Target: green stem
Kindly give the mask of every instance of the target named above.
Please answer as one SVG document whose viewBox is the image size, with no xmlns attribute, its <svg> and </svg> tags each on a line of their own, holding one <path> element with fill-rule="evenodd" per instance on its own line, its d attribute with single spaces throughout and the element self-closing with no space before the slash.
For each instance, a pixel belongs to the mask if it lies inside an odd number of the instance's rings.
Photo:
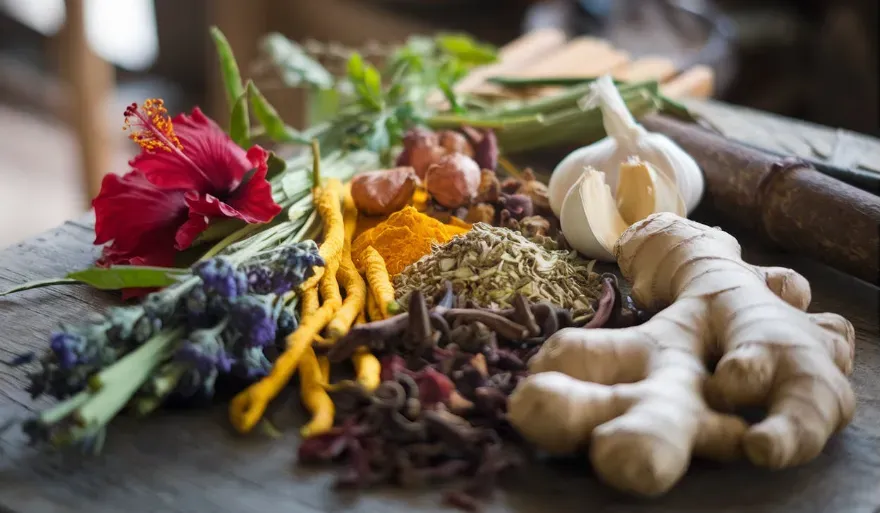
<svg viewBox="0 0 881 513">
<path fill-rule="evenodd" d="M 218 254 L 232 244 L 255 232 L 268 227 L 270 223 L 263 223 L 261 224 L 249 224 L 234 232 L 222 239 L 203 254 L 196 262 L 200 262 L 211 258 Z"/>
<path fill-rule="evenodd" d="M 171 330 L 164 331 L 153 337 L 140 347 L 110 367 L 92 377 L 90 381 L 95 380 L 100 390 L 91 394 L 90 399 L 73 413 L 79 424 L 88 429 L 103 426 L 119 412 L 149 377 L 152 372 L 167 356 L 172 346 L 186 330 L 182 326 Z"/>
</svg>

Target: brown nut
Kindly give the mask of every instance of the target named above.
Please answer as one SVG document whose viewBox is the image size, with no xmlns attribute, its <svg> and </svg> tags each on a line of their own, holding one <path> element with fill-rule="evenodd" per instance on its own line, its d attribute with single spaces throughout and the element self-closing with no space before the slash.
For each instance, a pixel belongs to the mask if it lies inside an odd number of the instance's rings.
<svg viewBox="0 0 881 513">
<path fill-rule="evenodd" d="M 409 149 L 409 164 L 414 170 L 419 179 L 424 181 L 429 168 L 440 161 L 440 159 L 446 155 L 446 150 L 441 146 L 435 143 L 429 138 L 420 138 L 415 141 L 413 145 Z"/>
<path fill-rule="evenodd" d="M 447 153 L 460 153 L 472 157 L 474 153 L 472 147 L 465 136 L 457 132 L 450 130 L 445 130 L 438 133 L 439 144 L 445 149 Z"/>
<path fill-rule="evenodd" d="M 466 215 L 465 220 L 468 223 L 473 224 L 481 222 L 489 224 L 493 224 L 496 213 L 495 208 L 493 205 L 486 203 L 480 203 L 470 207 Z"/>
<path fill-rule="evenodd" d="M 489 203 L 495 203 L 499 201 L 500 191 L 500 184 L 495 172 L 487 169 L 481 169 L 481 182 L 478 191 L 478 195 L 475 201 Z"/>
<path fill-rule="evenodd" d="M 353 178 L 351 184 L 351 194 L 357 209 L 361 212 L 368 215 L 388 215 L 405 207 L 412 197 L 418 183 L 418 179 L 412 167 L 399 167 L 388 170 L 373 171 L 360 174 Z"/>
<path fill-rule="evenodd" d="M 450 209 L 455 209 L 470 204 L 476 196 L 480 185 L 481 177 L 481 170 L 474 160 L 462 154 L 453 153 L 445 156 L 427 170 L 425 181 L 425 186 L 428 192 L 438 204 Z"/>
</svg>

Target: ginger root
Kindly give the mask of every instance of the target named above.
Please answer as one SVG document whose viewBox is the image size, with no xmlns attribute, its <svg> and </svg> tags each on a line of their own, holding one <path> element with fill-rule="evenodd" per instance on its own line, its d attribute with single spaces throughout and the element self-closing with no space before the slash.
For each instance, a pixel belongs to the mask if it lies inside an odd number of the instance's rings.
<svg viewBox="0 0 881 513">
<path fill-rule="evenodd" d="M 629 227 L 616 243 L 616 257 L 624 277 L 633 284 L 633 298 L 644 307 L 664 309 L 643 325 L 622 329 L 564 329 L 552 336 L 529 363 L 532 375 L 520 383 L 509 400 L 509 419 L 525 437 L 549 452 L 569 453 L 588 445 L 591 462 L 602 480 L 620 489 L 648 496 L 663 494 L 684 475 L 692 454 L 725 461 L 745 454 L 756 465 L 779 468 L 805 463 L 819 454 L 830 436 L 851 421 L 855 406 L 855 396 L 845 376 L 852 370 L 854 331 L 849 321 L 833 313 L 807 314 L 811 291 L 805 278 L 790 269 L 757 267 L 743 262 L 738 241 L 725 232 L 667 213 L 658 213 Z M 765 406 L 768 417 L 751 427 L 736 416 L 712 411 L 709 406 L 726 411 L 745 406 Z M 706 366 L 720 357 L 712 377 Z"/>
</svg>

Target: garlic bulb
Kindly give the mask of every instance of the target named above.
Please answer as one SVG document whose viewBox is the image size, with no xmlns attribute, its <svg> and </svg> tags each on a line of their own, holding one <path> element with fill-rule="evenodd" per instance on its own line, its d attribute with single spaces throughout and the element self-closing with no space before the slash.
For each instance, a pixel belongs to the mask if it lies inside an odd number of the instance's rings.
<svg viewBox="0 0 881 513">
<path fill-rule="evenodd" d="M 628 226 L 619 213 L 603 173 L 588 167 L 579 177 L 566 196 L 559 216 L 562 230 L 568 244 L 585 257 L 613 263 L 615 259 L 612 251 L 616 241 Z"/>
<path fill-rule="evenodd" d="M 603 122 L 607 137 L 597 142 L 574 151 L 561 161 L 555 169 L 549 181 L 549 200 L 551 208 L 556 215 L 560 217 L 564 201 L 569 191 L 583 173 L 586 167 L 591 167 L 604 173 L 612 190 L 617 191 L 619 180 L 619 166 L 633 155 L 649 163 L 674 183 L 684 201 L 688 214 L 697 207 L 704 190 L 704 178 L 694 159 L 667 137 L 662 134 L 649 132 L 633 119 L 610 76 L 602 76 L 592 86 L 592 93 L 587 99 L 588 105 L 598 105 L 602 112 Z"/>
</svg>

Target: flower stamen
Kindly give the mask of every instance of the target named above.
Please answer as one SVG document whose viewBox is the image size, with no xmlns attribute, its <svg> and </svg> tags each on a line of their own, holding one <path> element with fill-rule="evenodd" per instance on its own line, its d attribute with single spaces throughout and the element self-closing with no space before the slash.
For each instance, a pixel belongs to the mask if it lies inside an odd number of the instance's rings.
<svg viewBox="0 0 881 513">
<path fill-rule="evenodd" d="M 153 98 L 145 100 L 143 106 L 139 107 L 137 103 L 133 103 L 126 108 L 124 114 L 125 118 L 123 130 L 130 130 L 129 138 L 140 146 L 147 153 L 155 153 L 160 149 L 175 155 L 197 172 L 210 183 L 211 181 L 207 173 L 203 170 L 182 151 L 184 148 L 174 130 L 173 124 L 162 99 Z"/>
<path fill-rule="evenodd" d="M 123 130 L 130 130 L 129 138 L 144 150 L 151 153 L 161 150 L 172 152 L 176 150 L 182 150 L 183 146 L 175 133 L 172 122 L 162 99 L 147 99 L 141 108 L 135 102 L 127 107 L 124 114 L 125 118 Z"/>
</svg>

